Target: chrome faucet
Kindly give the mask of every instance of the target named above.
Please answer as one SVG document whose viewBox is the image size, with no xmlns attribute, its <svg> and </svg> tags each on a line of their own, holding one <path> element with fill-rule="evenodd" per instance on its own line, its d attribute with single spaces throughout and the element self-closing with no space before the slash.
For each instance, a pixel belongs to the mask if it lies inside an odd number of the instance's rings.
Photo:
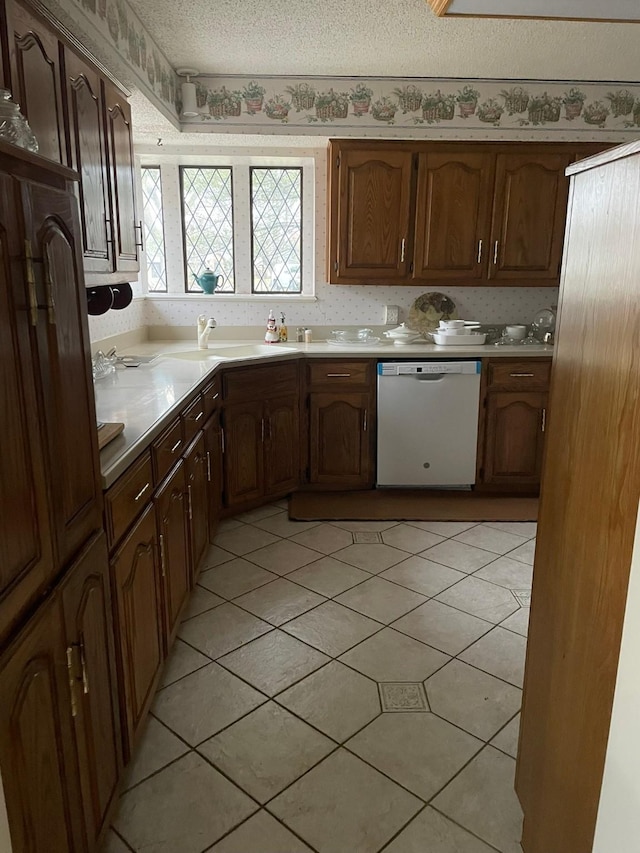
<svg viewBox="0 0 640 853">
<path fill-rule="evenodd" d="M 208 344 L 209 336 L 211 332 L 217 325 L 214 318 L 208 318 L 203 314 L 197 318 L 197 327 L 198 349 L 208 349 Z"/>
</svg>

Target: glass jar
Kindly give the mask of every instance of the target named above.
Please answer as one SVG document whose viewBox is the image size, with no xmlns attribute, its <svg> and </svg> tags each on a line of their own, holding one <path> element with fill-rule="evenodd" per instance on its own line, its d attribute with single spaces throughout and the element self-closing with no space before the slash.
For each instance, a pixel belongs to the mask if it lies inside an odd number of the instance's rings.
<svg viewBox="0 0 640 853">
<path fill-rule="evenodd" d="M 38 153 L 38 142 L 25 117 L 20 113 L 19 106 L 11 100 L 11 91 L 4 89 L 0 89 L 0 139 L 28 150 L 34 153 Z"/>
</svg>

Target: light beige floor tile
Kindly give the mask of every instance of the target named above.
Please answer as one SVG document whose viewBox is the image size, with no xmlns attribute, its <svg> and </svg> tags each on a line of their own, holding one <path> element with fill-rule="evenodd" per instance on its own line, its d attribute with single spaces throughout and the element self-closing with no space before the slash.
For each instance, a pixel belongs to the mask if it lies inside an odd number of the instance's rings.
<svg viewBox="0 0 640 853">
<path fill-rule="evenodd" d="M 234 598 L 275 579 L 278 576 L 257 566 L 253 562 L 240 558 L 236 558 L 231 561 L 217 567 L 207 570 L 200 575 L 198 582 L 204 588 L 226 599 Z"/>
<path fill-rule="evenodd" d="M 516 560 L 519 560 L 530 565 L 533 565 L 534 561 L 536 539 L 532 539 L 509 553 L 509 557 Z"/>
<path fill-rule="evenodd" d="M 428 806 L 386 847 L 384 853 L 495 853 L 487 845 Z"/>
<path fill-rule="evenodd" d="M 522 813 L 514 788 L 515 761 L 488 745 L 434 800 L 433 805 L 458 823 L 483 839 L 503 853 L 521 853 L 520 841 L 522 829 Z"/>
<path fill-rule="evenodd" d="M 259 619 L 230 603 L 226 603 L 212 610 L 199 615 L 182 624 L 179 631 L 179 636 L 192 646 L 213 659 L 217 658 L 273 629 L 273 626 Z"/>
<path fill-rule="evenodd" d="M 508 589 L 525 589 L 531 587 L 533 570 L 532 566 L 517 560 L 514 560 L 509 557 L 502 556 L 482 569 L 474 573 L 474 577 L 480 578 L 502 586 Z"/>
<path fill-rule="evenodd" d="M 225 550 L 229 551 L 238 556 L 242 556 L 277 541 L 278 537 L 264 530 L 262 530 L 252 525 L 243 525 L 232 530 L 220 533 L 216 536 L 215 544 Z"/>
<path fill-rule="evenodd" d="M 210 658 L 197 651 L 179 639 L 176 639 L 169 656 L 165 664 L 160 684 L 160 688 L 165 687 L 196 670 L 210 663 Z"/>
<path fill-rule="evenodd" d="M 537 528 L 537 524 L 535 521 L 529 522 L 486 522 L 485 526 L 490 527 L 527 538 L 527 539 L 536 537 Z"/>
<path fill-rule="evenodd" d="M 236 517 L 237 520 L 246 523 L 254 523 L 256 522 L 278 514 L 281 512 L 281 507 L 272 504 L 268 504 L 245 512 Z"/>
<path fill-rule="evenodd" d="M 421 553 L 420 556 L 465 573 L 474 572 L 496 559 L 495 553 L 478 548 L 453 539 L 448 539 Z"/>
<path fill-rule="evenodd" d="M 285 575 L 300 567 L 321 559 L 321 554 L 287 539 L 281 539 L 270 545 L 260 549 L 248 555 L 247 559 L 279 575 Z"/>
<path fill-rule="evenodd" d="M 460 534 L 455 537 L 456 540 L 498 554 L 504 554 L 525 543 L 526 537 L 519 536 L 480 524 Z"/>
<path fill-rule="evenodd" d="M 199 853 L 256 810 L 256 804 L 196 753 L 190 753 L 123 795 L 114 824 L 116 829 L 134 849 L 151 853 Z"/>
<path fill-rule="evenodd" d="M 287 575 L 288 579 L 304 586 L 324 596 L 331 597 L 339 594 L 372 576 L 368 573 L 330 557 L 324 557 Z"/>
<path fill-rule="evenodd" d="M 346 743 L 346 747 L 388 776 L 423 799 L 429 799 L 448 782 L 481 747 L 482 742 L 431 713 L 384 713 Z"/>
<path fill-rule="evenodd" d="M 425 596 L 377 577 L 373 577 L 339 596 L 334 600 L 380 622 L 388 623 L 398 618 L 426 601 Z"/>
<path fill-rule="evenodd" d="M 410 637 L 389 628 L 385 628 L 341 656 L 340 660 L 378 682 L 422 682 L 448 661 L 448 656 Z"/>
<path fill-rule="evenodd" d="M 321 666 L 329 660 L 325 655 L 277 629 L 269 634 L 240 648 L 220 660 L 222 664 L 265 693 L 272 696 L 283 690 Z"/>
<path fill-rule="evenodd" d="M 371 573 L 376 574 L 400 562 L 408 556 L 405 552 L 384 544 L 353 544 L 334 553 L 334 557 L 341 561 L 365 570 Z"/>
<path fill-rule="evenodd" d="M 434 600 L 430 600 L 415 610 L 393 623 L 393 628 L 450 655 L 456 655 L 492 628 L 492 624 L 473 616 L 459 611 Z"/>
<path fill-rule="evenodd" d="M 523 682 L 526 647 L 526 638 L 500 627 L 496 627 L 460 655 L 461 659 L 518 687 L 522 687 Z"/>
<path fill-rule="evenodd" d="M 153 714 L 162 722 L 191 745 L 195 746 L 265 702 L 267 698 L 214 662 L 207 667 L 199 670 L 159 692 L 152 708 Z"/>
<path fill-rule="evenodd" d="M 355 757 L 342 749 L 331 755 L 272 801 L 267 808 L 321 853 L 375 853 L 421 808 L 422 802 Z"/>
<path fill-rule="evenodd" d="M 266 811 L 260 811 L 251 817 L 235 830 L 205 853 L 259 853 L 304 853 L 312 853 L 311 849 L 294 835 Z M 469 853 L 476 853 L 472 849 Z"/>
<path fill-rule="evenodd" d="M 461 522 L 439 521 L 414 521 L 408 520 L 406 523 L 419 529 L 431 532 L 446 538 L 452 537 L 470 528 L 475 526 L 478 522 Z"/>
<path fill-rule="evenodd" d="M 270 505 L 278 508 L 284 510 L 288 511 L 289 505 L 289 499 L 285 498 L 274 502 Z"/>
<path fill-rule="evenodd" d="M 436 595 L 464 578 L 465 574 L 418 556 L 413 556 L 381 573 L 380 577 L 392 581 L 429 597 Z"/>
<path fill-rule="evenodd" d="M 380 706 L 377 688 L 373 682 L 358 673 L 338 662 L 332 661 L 297 684 L 277 696 L 277 701 L 297 714 L 338 742 L 342 742 L 352 735 L 380 713 Z"/>
<path fill-rule="evenodd" d="M 453 660 L 426 681 L 425 685 L 431 710 L 436 714 L 487 742 L 518 710 L 521 704 L 521 693 L 519 689 L 458 660 Z"/>
<path fill-rule="evenodd" d="M 229 561 L 235 558 L 234 554 L 216 545 L 211 545 L 208 549 L 202 561 L 202 571 Z"/>
<path fill-rule="evenodd" d="M 381 624 L 330 601 L 287 623 L 282 629 L 288 633 L 333 657 L 337 656 L 380 629 Z"/>
<path fill-rule="evenodd" d="M 224 603 L 224 599 L 201 586 L 196 584 L 191 594 L 186 608 L 184 612 L 183 621 L 208 610 L 212 609 L 220 604 Z"/>
<path fill-rule="evenodd" d="M 509 590 L 480 579 L 475 576 L 468 576 L 455 585 L 446 590 L 437 596 L 437 600 L 463 611 L 497 624 L 514 612 L 518 607 L 518 603 Z"/>
<path fill-rule="evenodd" d="M 386 544 L 414 554 L 418 553 L 441 542 L 444 538 L 432 532 L 421 530 L 406 523 L 402 523 L 382 533 L 382 540 Z"/>
<path fill-rule="evenodd" d="M 329 524 L 321 524 L 304 532 L 298 533 L 291 537 L 291 541 L 304 546 L 315 550 L 327 555 L 350 545 L 353 541 L 352 533 Z"/>
<path fill-rule="evenodd" d="M 350 521 L 332 520 L 331 524 L 351 532 L 367 531 L 376 532 L 382 532 L 395 526 L 400 522 L 394 521 Z"/>
<path fill-rule="evenodd" d="M 107 834 L 102 852 L 103 853 L 130 853 L 130 849 L 111 828 Z"/>
<path fill-rule="evenodd" d="M 530 613 L 530 607 L 522 607 L 501 623 L 501 627 L 502 627 L 515 632 L 525 637 L 528 637 L 528 628 Z"/>
<path fill-rule="evenodd" d="M 234 603 L 273 625 L 278 626 L 322 603 L 325 598 L 283 578 L 277 580 L 237 598 Z"/>
<path fill-rule="evenodd" d="M 239 518 L 235 517 L 236 518 L 231 518 L 223 519 L 219 522 L 218 527 L 218 533 L 226 532 L 240 528 L 243 526 L 243 522 Z"/>
<path fill-rule="evenodd" d="M 136 746 L 132 760 L 126 771 L 123 790 L 127 790 L 189 751 L 189 747 L 166 727 L 153 716 L 148 716 L 142 736 Z"/>
<path fill-rule="evenodd" d="M 228 777 L 260 803 L 265 803 L 298 778 L 335 748 L 336 744 L 275 703 L 269 702 L 201 745 L 198 750 Z"/>
<path fill-rule="evenodd" d="M 306 531 L 318 526 L 321 522 L 294 521 L 289 519 L 287 511 L 285 511 L 253 523 L 255 526 L 279 537 L 289 537 Z"/>
<path fill-rule="evenodd" d="M 514 758 L 517 757 L 520 723 L 520 714 L 518 714 L 490 741 L 492 745 Z"/>
</svg>

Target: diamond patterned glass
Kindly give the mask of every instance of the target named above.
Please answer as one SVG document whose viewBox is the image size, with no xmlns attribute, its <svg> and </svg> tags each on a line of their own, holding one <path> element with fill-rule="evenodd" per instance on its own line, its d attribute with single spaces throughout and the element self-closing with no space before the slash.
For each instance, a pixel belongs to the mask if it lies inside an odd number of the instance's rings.
<svg viewBox="0 0 640 853">
<path fill-rule="evenodd" d="M 223 282 L 216 287 L 216 292 L 235 292 L 233 225 L 232 172 L 230 168 L 198 167 L 181 167 L 181 180 L 186 271 L 186 291 L 191 292 L 202 292 L 195 278 L 208 269 L 224 277 Z"/>
<path fill-rule="evenodd" d="M 147 268 L 147 283 L 149 292 L 167 292 L 167 287 L 163 215 L 162 202 L 162 193 L 159 167 L 143 167 L 141 171 L 143 206 L 143 215 L 145 238 L 145 253 Z"/>
<path fill-rule="evenodd" d="M 254 293 L 301 293 L 302 286 L 302 170 L 298 168 L 251 168 L 252 256 L 252 289 Z"/>
</svg>

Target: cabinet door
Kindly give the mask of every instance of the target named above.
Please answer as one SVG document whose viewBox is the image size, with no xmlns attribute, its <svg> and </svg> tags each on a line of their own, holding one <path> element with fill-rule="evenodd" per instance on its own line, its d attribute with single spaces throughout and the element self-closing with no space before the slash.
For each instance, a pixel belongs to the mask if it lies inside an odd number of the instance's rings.
<svg viewBox="0 0 640 853">
<path fill-rule="evenodd" d="M 265 425 L 263 415 L 263 404 L 259 402 L 249 402 L 226 406 L 223 415 L 224 433 L 224 493 L 226 506 L 231 507 L 262 498 L 264 490 L 263 449 Z"/>
<path fill-rule="evenodd" d="M 131 272 L 139 272 L 138 235 L 141 230 L 141 224 L 136 220 L 131 113 L 130 106 L 124 97 L 108 84 L 103 82 L 106 117 L 106 126 L 111 196 L 112 218 L 112 238 L 114 242 L 114 262 L 116 271 Z"/>
<path fill-rule="evenodd" d="M 17 2 L 8 2 L 9 25 L 13 34 L 12 57 L 13 98 L 20 106 L 21 111 L 27 119 L 38 141 L 40 155 L 60 163 L 67 164 L 67 155 L 63 106 L 63 89 L 60 60 L 60 46 L 56 37 L 48 28 Z"/>
<path fill-rule="evenodd" d="M 310 397 L 310 483 L 338 489 L 343 488 L 361 489 L 371 486 L 373 482 L 373 449 L 370 429 L 372 422 L 372 399 L 370 394 L 346 392 L 342 393 L 312 393 Z"/>
<path fill-rule="evenodd" d="M 407 279 L 410 261 L 410 221 L 412 166 L 413 161 L 411 152 L 383 149 L 347 150 L 340 151 L 337 179 L 337 198 L 334 204 L 331 230 L 330 269 L 330 281 L 337 283 L 387 283 L 401 282 Z"/>
<path fill-rule="evenodd" d="M 122 762 L 122 750 L 116 680 L 113 623 L 109 577 L 108 555 L 104 534 L 100 532 L 85 549 L 70 571 L 62 589 L 62 598 L 71 690 L 73 694 L 74 724 L 76 736 L 85 824 L 90 850 L 94 848 L 103 830 L 117 788 Z"/>
<path fill-rule="evenodd" d="M 125 756 L 130 757 L 137 733 L 152 699 L 163 662 L 163 646 L 162 613 L 160 595 L 160 574 L 156 560 L 157 540 L 154 510 L 150 505 L 134 527 L 112 559 L 111 570 L 113 591 L 117 616 L 116 634 L 119 665 L 121 703 L 124 703 L 124 719 L 126 723 Z"/>
<path fill-rule="evenodd" d="M 30 331 L 30 317 L 27 285 L 21 263 L 17 259 L 24 255 L 24 248 L 19 239 L 16 223 L 17 194 L 15 185 L 8 175 L 0 174 L 0 426 L 3 439 L 3 451 L 0 455 L 0 609 L 0 645 L 24 611 L 49 584 L 54 574 L 54 562 L 44 469 L 44 453 L 38 421 L 33 415 L 38 408 L 36 369 Z"/>
<path fill-rule="evenodd" d="M 573 158 L 571 154 L 542 154 L 501 154 L 497 155 L 494 204 L 490 253 L 489 278 L 497 281 L 510 280 L 557 284 L 559 280 L 568 196 L 568 180 L 563 173 Z"/>
<path fill-rule="evenodd" d="M 546 412 L 546 394 L 541 392 L 493 392 L 488 395 L 485 434 L 485 452 L 482 478 L 485 483 L 537 485 L 540 480 Z"/>
<path fill-rule="evenodd" d="M 154 500 L 159 542 L 165 624 L 165 635 L 167 639 L 167 649 L 171 644 L 179 625 L 181 612 L 189 594 L 191 580 L 189 554 L 189 531 L 187 521 L 186 482 L 184 463 L 182 461 L 158 492 Z"/>
<path fill-rule="evenodd" d="M 486 274 L 487 263 L 494 161 L 494 155 L 461 151 L 462 152 L 420 153 L 419 158 L 413 277 L 417 279 L 470 280 L 481 278 Z"/>
<path fill-rule="evenodd" d="M 109 272 L 112 268 L 112 245 L 110 241 L 110 222 L 106 144 L 104 131 L 102 93 L 100 76 L 70 50 L 65 50 L 65 72 L 69 125 L 71 164 L 81 175 L 78 187 L 84 270 L 90 272 Z"/>
<path fill-rule="evenodd" d="M 43 421 L 48 443 L 51 474 L 52 501 L 60 564 L 66 563 L 95 530 L 102 526 L 102 493 L 100 488 L 98 451 L 95 426 L 96 421 L 91 371 L 85 294 L 80 253 L 76 238 L 78 231 L 76 200 L 71 194 L 36 184 L 22 183 L 23 203 L 29 214 L 27 229 L 31 244 L 34 273 L 40 293 L 37 329 L 39 360 L 44 394 Z"/>
<path fill-rule="evenodd" d="M 208 500 L 207 461 L 204 434 L 200 432 L 198 438 L 191 445 L 184 457 L 187 483 L 187 506 L 189 525 L 191 568 L 192 579 L 194 579 L 205 551 L 208 545 Z"/>
<path fill-rule="evenodd" d="M 45 604 L 30 621 L 13 644 L 9 646 L 0 661 L 0 761 L 13 853 L 77 853 L 85 850 L 76 759 L 63 626 L 59 600 L 55 596 Z"/>
<path fill-rule="evenodd" d="M 216 411 L 207 421 L 203 429 L 205 440 L 205 450 L 207 466 L 207 493 L 209 541 L 213 542 L 220 518 L 222 507 L 223 479 L 222 470 L 222 446 L 221 437 L 220 414 Z"/>
<path fill-rule="evenodd" d="M 297 395 L 271 400 L 265 404 L 266 427 L 265 450 L 265 490 L 267 494 L 281 494 L 291 491 L 299 485 L 299 450 L 300 438 L 299 415 L 299 399 Z"/>
</svg>

